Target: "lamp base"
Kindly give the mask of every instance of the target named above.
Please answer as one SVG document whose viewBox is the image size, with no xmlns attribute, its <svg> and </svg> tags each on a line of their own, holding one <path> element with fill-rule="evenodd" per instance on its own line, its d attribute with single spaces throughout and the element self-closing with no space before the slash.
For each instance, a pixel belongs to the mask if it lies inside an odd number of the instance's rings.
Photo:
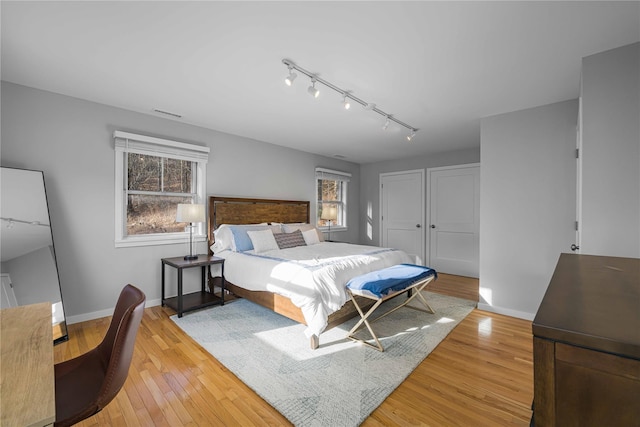
<svg viewBox="0 0 640 427">
<path fill-rule="evenodd" d="M 184 260 L 193 260 L 198 259 L 198 255 L 185 255 L 184 258 Z"/>
</svg>

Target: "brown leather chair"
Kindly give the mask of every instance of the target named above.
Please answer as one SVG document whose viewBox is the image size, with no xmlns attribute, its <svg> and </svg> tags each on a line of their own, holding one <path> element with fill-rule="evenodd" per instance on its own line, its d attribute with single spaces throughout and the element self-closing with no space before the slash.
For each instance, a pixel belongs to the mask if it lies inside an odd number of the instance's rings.
<svg viewBox="0 0 640 427">
<path fill-rule="evenodd" d="M 128 284 L 122 291 L 117 302 L 109 328 L 102 342 L 94 349 L 82 355 L 55 365 L 55 387 L 56 417 L 55 426 L 70 426 L 99 412 L 115 397 L 125 382 L 132 358 L 137 331 L 143 314 L 145 299 L 145 294 L 137 288 Z"/>
</svg>

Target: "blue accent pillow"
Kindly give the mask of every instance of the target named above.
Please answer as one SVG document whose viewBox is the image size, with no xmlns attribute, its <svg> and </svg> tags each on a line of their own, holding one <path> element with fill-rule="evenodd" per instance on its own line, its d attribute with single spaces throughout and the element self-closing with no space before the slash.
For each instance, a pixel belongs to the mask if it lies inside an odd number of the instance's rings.
<svg viewBox="0 0 640 427">
<path fill-rule="evenodd" d="M 399 264 L 389 267 L 368 273 L 352 278 L 346 285 L 349 289 L 356 290 L 366 290 L 380 298 L 394 291 L 399 291 L 404 289 L 418 281 L 431 276 L 437 276 L 437 272 L 431 268 L 412 264 Z"/>
<path fill-rule="evenodd" d="M 235 250 L 238 252 L 243 252 L 255 249 L 251 240 L 251 239 L 247 233 L 247 231 L 258 231 L 272 228 L 268 225 L 234 225 L 228 227 L 232 232 L 235 244 Z"/>
</svg>

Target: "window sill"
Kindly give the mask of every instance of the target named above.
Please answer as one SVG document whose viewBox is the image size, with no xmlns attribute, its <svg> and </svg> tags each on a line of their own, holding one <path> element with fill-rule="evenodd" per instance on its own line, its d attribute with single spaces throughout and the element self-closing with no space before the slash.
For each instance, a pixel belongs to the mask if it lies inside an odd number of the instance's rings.
<svg viewBox="0 0 640 427">
<path fill-rule="evenodd" d="M 318 231 L 319 230 L 324 233 L 328 233 L 330 231 L 331 233 L 336 232 L 343 232 L 348 230 L 348 227 L 337 226 L 333 227 L 335 226 L 330 227 L 325 226 L 321 227 L 318 227 Z"/>
<path fill-rule="evenodd" d="M 174 244 L 184 244 L 189 242 L 189 234 L 173 234 L 171 235 L 147 236 L 133 236 L 118 240 L 115 241 L 115 248 L 131 247 L 152 246 Z M 203 235 L 193 235 L 193 241 L 197 243 L 200 242 L 206 242 L 207 238 Z"/>
</svg>

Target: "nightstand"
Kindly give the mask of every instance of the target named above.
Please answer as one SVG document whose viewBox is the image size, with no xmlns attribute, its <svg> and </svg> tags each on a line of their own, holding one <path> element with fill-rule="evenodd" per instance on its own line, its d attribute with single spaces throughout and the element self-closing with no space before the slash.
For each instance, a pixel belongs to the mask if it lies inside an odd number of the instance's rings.
<svg viewBox="0 0 640 427">
<path fill-rule="evenodd" d="M 216 304 L 224 305 L 225 280 L 224 277 L 224 259 L 218 257 L 206 255 L 199 255 L 197 259 L 191 260 L 185 260 L 184 257 L 163 258 L 161 261 L 162 275 L 162 306 L 166 305 L 174 309 L 180 318 L 186 312 L 199 309 Z M 201 290 L 199 291 L 183 295 L 183 269 L 201 267 Z M 210 270 L 210 266 L 218 263 L 221 267 L 221 291 L 219 296 L 205 290 L 207 274 L 207 270 Z M 178 288 L 177 297 L 165 298 L 165 266 L 167 265 L 176 268 L 178 275 Z"/>
</svg>

